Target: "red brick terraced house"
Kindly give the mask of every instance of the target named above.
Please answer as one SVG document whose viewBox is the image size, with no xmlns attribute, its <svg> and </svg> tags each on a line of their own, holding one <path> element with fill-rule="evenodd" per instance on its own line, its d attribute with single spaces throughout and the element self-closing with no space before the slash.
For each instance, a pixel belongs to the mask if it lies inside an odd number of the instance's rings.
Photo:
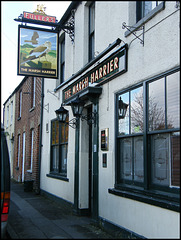
<svg viewBox="0 0 181 240">
<path fill-rule="evenodd" d="M 33 183 L 33 189 L 38 192 L 39 186 L 39 144 L 40 134 L 41 96 L 41 86 L 42 78 L 34 77 L 24 77 L 22 81 L 15 90 L 16 94 L 15 113 L 15 125 L 14 148 L 14 158 L 13 175 L 15 180 L 19 182 Z"/>
</svg>

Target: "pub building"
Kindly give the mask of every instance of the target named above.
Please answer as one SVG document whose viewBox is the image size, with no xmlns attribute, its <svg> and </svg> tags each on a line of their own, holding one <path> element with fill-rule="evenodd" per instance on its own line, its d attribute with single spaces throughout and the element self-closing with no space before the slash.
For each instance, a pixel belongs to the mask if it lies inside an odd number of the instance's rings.
<svg viewBox="0 0 181 240">
<path fill-rule="evenodd" d="M 42 193 L 59 198 L 72 205 L 74 214 L 90 216 L 101 224 L 105 229 L 115 232 L 119 231 L 129 237 L 148 238 L 179 238 L 180 230 L 179 224 L 180 212 L 180 62 L 179 58 L 180 44 L 179 38 L 180 30 L 180 22 L 179 18 L 180 8 L 179 1 L 73 1 L 59 22 L 59 76 L 57 80 L 44 78 L 43 121 L 42 129 L 40 187 Z M 63 26 L 70 26 L 69 30 Z"/>
</svg>

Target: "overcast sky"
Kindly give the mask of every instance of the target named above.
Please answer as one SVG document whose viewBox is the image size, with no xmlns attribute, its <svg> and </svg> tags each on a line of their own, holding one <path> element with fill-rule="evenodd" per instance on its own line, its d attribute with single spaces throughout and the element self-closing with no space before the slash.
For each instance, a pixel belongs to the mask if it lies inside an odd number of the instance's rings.
<svg viewBox="0 0 181 240">
<path fill-rule="evenodd" d="M 18 43 L 18 25 L 21 23 L 13 20 L 18 17 L 25 11 L 30 12 L 34 12 L 37 8 L 37 4 L 43 4 L 46 8 L 45 13 L 51 16 L 55 16 L 58 21 L 59 21 L 67 9 L 71 2 L 72 1 L 1 1 L 1 123 L 3 120 L 3 104 L 14 90 L 17 87 L 24 77 L 17 75 L 17 53 L 18 47 L 17 49 Z M 34 24 L 33 27 L 40 27 Z"/>
</svg>

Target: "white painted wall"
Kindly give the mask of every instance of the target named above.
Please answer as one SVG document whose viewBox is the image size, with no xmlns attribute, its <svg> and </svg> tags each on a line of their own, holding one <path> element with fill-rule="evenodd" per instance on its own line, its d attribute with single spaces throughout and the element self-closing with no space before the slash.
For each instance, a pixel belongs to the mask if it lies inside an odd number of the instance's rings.
<svg viewBox="0 0 181 240">
<path fill-rule="evenodd" d="M 151 77 L 155 76 L 180 64 L 180 41 L 179 12 L 172 13 L 176 11 L 175 2 L 166 2 L 166 6 L 164 10 L 157 15 L 145 25 L 145 37 L 144 48 L 139 42 L 139 40 L 135 40 L 129 45 L 128 56 L 128 71 L 122 75 L 108 83 L 102 86 L 103 90 L 99 103 L 99 128 L 99 136 L 102 128 L 109 128 L 109 149 L 107 159 L 107 168 L 102 168 L 102 150 L 99 154 L 99 215 L 104 219 L 118 225 L 144 236 L 148 238 L 179 238 L 180 230 L 180 214 L 176 212 L 157 207 L 129 199 L 116 196 L 108 193 L 108 189 L 114 187 L 115 177 L 115 138 L 115 128 L 113 118 L 112 116 L 115 116 L 114 99 L 114 94 L 119 91 Z M 133 38 L 132 36 L 128 36 L 125 41 L 129 44 Z M 123 21 L 127 22 L 127 18 L 123 14 L 123 18 L 119 22 L 119 26 Z M 106 42 L 109 38 L 109 35 L 107 35 Z M 120 29 L 120 33 L 125 30 Z M 110 19 L 107 21 L 109 26 Z M 159 20 L 164 19 L 163 22 Z"/>
<path fill-rule="evenodd" d="M 96 10 L 95 51 L 102 52 L 111 43 L 120 38 L 129 45 L 128 56 L 128 71 L 110 82 L 102 85 L 103 90 L 99 103 L 99 137 L 102 128 L 109 128 L 109 150 L 107 153 L 107 168 L 102 167 L 102 152 L 99 148 L 99 216 L 104 219 L 112 223 L 130 230 L 147 238 L 179 238 L 180 228 L 180 215 L 179 213 L 136 201 L 129 199 L 116 196 L 108 193 L 108 189 L 114 187 L 115 179 L 115 127 L 114 123 L 115 109 L 115 94 L 119 91 L 170 69 L 180 64 L 180 26 L 179 11 L 175 8 L 176 2 L 165 2 L 165 9 L 155 16 L 145 24 L 145 35 L 144 46 L 132 35 L 125 37 L 124 34 L 126 30 L 122 28 L 122 23 L 125 22 L 130 25 L 135 23 L 135 14 L 131 14 L 129 10 L 135 9 L 135 2 L 115 1 L 95 1 Z M 53 91 L 56 86 L 56 80 L 51 80 L 45 79 L 45 90 L 44 105 L 49 104 L 49 114 L 45 109 L 43 115 L 43 140 L 41 170 L 41 189 L 73 203 L 74 199 L 74 169 L 75 147 L 75 129 L 69 128 L 68 160 L 67 165 L 67 176 L 69 182 L 59 180 L 47 177 L 50 167 L 50 121 L 55 118 L 55 110 L 59 108 L 62 100 L 62 90 L 68 86 L 68 84 L 55 93 L 61 95 L 59 100 L 48 92 L 47 94 L 47 89 Z M 75 14 L 75 43 L 72 44 L 68 35 L 66 33 L 66 78 L 69 78 L 84 66 L 87 62 L 88 57 L 87 30 L 88 32 L 87 16 L 88 8 L 85 0 L 79 6 Z M 81 127 L 84 131 L 80 130 L 80 144 L 80 151 L 79 168 L 80 172 L 79 181 L 85 183 L 84 187 L 80 189 L 79 195 L 80 203 L 79 207 L 84 208 L 88 207 L 88 180 L 87 182 L 88 175 L 87 171 L 88 167 L 88 155 L 86 143 L 86 123 L 82 123 Z M 69 110 L 69 120 L 73 118 L 70 107 L 65 107 Z M 46 133 L 45 126 L 48 121 L 49 125 L 49 132 Z"/>
</svg>

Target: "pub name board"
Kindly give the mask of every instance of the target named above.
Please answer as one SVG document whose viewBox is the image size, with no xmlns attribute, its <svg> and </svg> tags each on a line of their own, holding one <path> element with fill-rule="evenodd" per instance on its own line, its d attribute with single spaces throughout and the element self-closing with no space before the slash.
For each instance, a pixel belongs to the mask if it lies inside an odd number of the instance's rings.
<svg viewBox="0 0 181 240">
<path fill-rule="evenodd" d="M 37 13 L 35 13 L 25 12 L 24 10 L 23 14 L 23 18 L 26 19 L 38 21 L 40 21 L 52 23 L 56 23 L 56 17 L 45 15 L 41 15 Z"/>
<path fill-rule="evenodd" d="M 123 49 L 122 47 L 121 50 L 114 54 L 109 57 L 105 60 L 97 67 L 87 73 L 82 77 L 78 80 L 73 83 L 63 90 L 63 102 L 67 100 L 76 94 L 77 94 L 83 90 L 88 87 L 94 86 L 98 84 L 102 84 L 114 76 L 115 77 L 119 74 L 123 73 L 127 71 L 127 48 L 125 45 Z"/>
</svg>

